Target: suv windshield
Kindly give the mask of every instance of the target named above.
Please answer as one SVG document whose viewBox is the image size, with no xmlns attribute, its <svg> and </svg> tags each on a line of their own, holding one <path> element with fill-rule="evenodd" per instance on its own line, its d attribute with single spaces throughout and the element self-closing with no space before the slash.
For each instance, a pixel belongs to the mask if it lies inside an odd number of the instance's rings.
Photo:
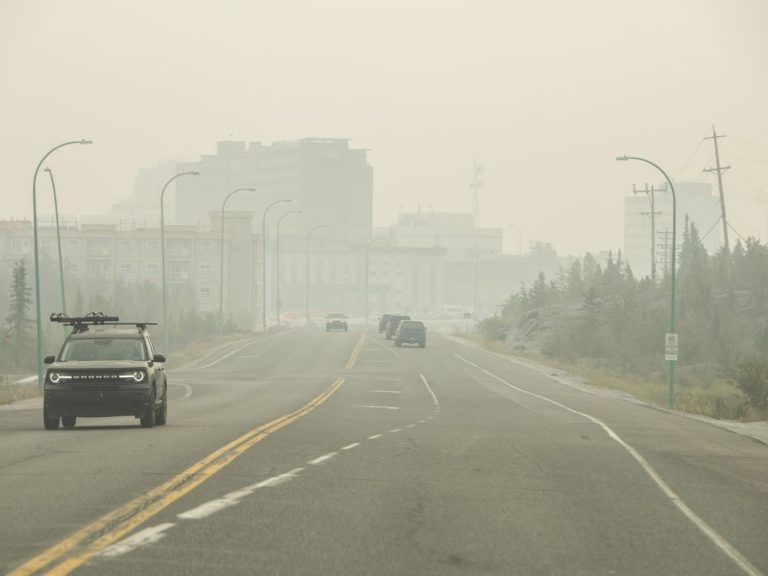
<svg viewBox="0 0 768 576">
<path fill-rule="evenodd" d="M 142 338 L 91 338 L 89 339 L 77 339 L 66 342 L 62 351 L 60 361 L 79 361 L 124 360 L 141 361 L 148 360 Z"/>
<path fill-rule="evenodd" d="M 421 321 L 402 321 L 400 326 L 402 331 L 413 330 L 421 330 L 425 327 Z"/>
</svg>

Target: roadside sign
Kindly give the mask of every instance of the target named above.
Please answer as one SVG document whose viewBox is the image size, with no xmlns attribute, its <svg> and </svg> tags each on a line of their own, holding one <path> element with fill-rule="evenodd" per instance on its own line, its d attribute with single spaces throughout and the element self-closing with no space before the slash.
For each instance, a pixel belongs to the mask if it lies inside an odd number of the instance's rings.
<svg viewBox="0 0 768 576">
<path fill-rule="evenodd" d="M 678 361 L 679 342 L 679 338 L 677 333 L 667 333 L 665 336 L 665 361 Z"/>
</svg>

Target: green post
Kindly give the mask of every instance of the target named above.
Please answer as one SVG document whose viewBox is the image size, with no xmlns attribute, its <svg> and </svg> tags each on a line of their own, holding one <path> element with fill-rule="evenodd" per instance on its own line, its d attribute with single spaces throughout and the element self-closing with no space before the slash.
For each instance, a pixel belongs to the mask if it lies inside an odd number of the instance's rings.
<svg viewBox="0 0 768 576">
<path fill-rule="evenodd" d="M 671 266 L 671 273 L 670 280 L 671 288 L 669 312 L 669 333 L 674 334 L 676 327 L 675 306 L 676 298 L 675 294 L 676 288 L 676 195 L 673 183 L 669 177 L 663 169 L 652 161 L 639 157 L 625 156 L 616 157 L 616 160 L 622 161 L 637 160 L 652 165 L 663 175 L 670 187 L 672 194 L 672 205 L 673 209 L 672 216 L 672 243 Z M 668 360 L 668 404 L 670 408 L 674 408 L 676 403 L 675 398 L 675 360 Z"/>
<path fill-rule="evenodd" d="M 164 215 L 164 195 L 169 184 L 177 178 L 186 175 L 192 175 L 197 176 L 200 172 L 193 171 L 191 172 L 184 172 L 171 177 L 165 184 L 161 192 L 160 204 L 161 224 L 161 252 L 162 284 L 162 304 L 163 326 L 163 353 L 168 355 L 168 333 L 167 310 L 167 296 L 166 275 L 165 252 L 165 238 Z"/>
<path fill-rule="evenodd" d="M 61 312 L 66 315 L 66 298 L 64 278 L 63 267 L 63 262 L 60 229 L 60 220 L 58 206 L 57 196 L 54 178 L 52 172 L 48 166 L 43 170 L 48 172 L 50 177 L 54 201 L 56 227 L 59 270 L 62 307 Z M 65 330 L 66 333 L 66 327 L 63 326 Z"/>
<path fill-rule="evenodd" d="M 42 392 L 43 384 L 43 369 L 41 308 L 40 293 L 39 252 L 38 226 L 37 215 L 36 186 L 36 181 L 40 168 L 47 158 L 55 151 L 67 145 L 80 144 L 91 144 L 93 141 L 83 140 L 62 143 L 48 151 L 42 158 L 36 167 L 33 178 L 33 243 L 35 276 L 36 338 L 36 362 L 38 381 L 38 387 Z"/>
</svg>

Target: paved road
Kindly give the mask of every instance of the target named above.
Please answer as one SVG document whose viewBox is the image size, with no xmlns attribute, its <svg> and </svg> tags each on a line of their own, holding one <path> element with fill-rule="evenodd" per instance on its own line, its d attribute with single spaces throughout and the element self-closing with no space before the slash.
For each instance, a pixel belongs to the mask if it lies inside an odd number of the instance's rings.
<svg viewBox="0 0 768 576">
<path fill-rule="evenodd" d="M 708 575 L 768 573 L 768 446 L 700 422 L 616 399 L 596 396 L 564 385 L 509 360 L 432 333 L 428 349 L 397 348 L 374 332 L 327 333 L 313 330 L 297 330 L 219 349 L 193 367 L 169 372 L 172 390 L 168 427 L 142 430 L 133 419 L 87 420 L 75 430 L 42 431 L 40 410 L 0 412 L 0 569 L 9 573 L 98 574 L 675 574 Z"/>
</svg>

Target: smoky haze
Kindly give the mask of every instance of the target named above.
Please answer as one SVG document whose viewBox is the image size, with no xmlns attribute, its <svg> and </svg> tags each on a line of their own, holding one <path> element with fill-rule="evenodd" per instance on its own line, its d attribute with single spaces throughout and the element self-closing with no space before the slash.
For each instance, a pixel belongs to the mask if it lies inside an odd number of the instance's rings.
<svg viewBox="0 0 768 576">
<path fill-rule="evenodd" d="M 131 193 L 136 170 L 170 160 L 193 160 L 215 151 L 217 140 L 279 141 L 310 137 L 350 138 L 354 146 L 367 149 L 374 172 L 374 225 L 390 225 L 400 210 L 470 211 L 472 162 L 476 160 L 487 167 L 480 199 L 480 224 L 505 228 L 505 250 L 516 252 L 518 235 L 509 226 L 521 226 L 523 241 L 550 241 L 562 255 L 622 247 L 623 198 L 634 184 L 660 184 L 660 177 L 646 166 L 613 162 L 618 153 L 650 157 L 664 166 L 675 180 L 716 183 L 713 175 L 701 171 L 713 165 L 712 141 L 702 141 L 714 125 L 729 137 L 722 141 L 721 160 L 732 167 L 725 176 L 730 221 L 741 234 L 767 237 L 768 79 L 766 72 L 768 5 L 763 0 L 719 1 L 548 1 L 544 2 L 392 1 L 181 2 L 3 1 L 0 5 L 0 104 L 4 137 L 0 144 L 3 161 L 1 219 L 31 218 L 31 175 L 42 154 L 60 141 L 93 138 L 94 146 L 64 150 L 52 158 L 64 214 L 100 214 Z M 52 212 L 52 201 L 41 197 L 41 212 Z"/>
</svg>

